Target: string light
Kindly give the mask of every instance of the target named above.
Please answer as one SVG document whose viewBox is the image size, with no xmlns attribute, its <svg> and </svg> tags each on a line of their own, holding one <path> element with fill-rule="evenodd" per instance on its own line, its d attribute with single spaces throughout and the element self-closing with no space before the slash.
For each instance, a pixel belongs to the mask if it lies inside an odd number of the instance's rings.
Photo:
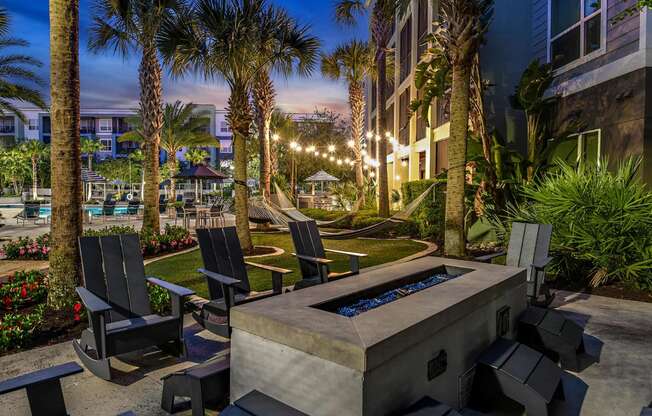
<svg viewBox="0 0 652 416">
<path fill-rule="evenodd" d="M 318 157 L 319 155 L 320 157 L 320 152 L 318 151 L 316 151 L 315 150 L 314 155 Z"/>
<path fill-rule="evenodd" d="M 323 153 L 322 156 L 324 159 L 328 157 L 329 156 L 325 153 Z"/>
<path fill-rule="evenodd" d="M 328 146 L 328 151 L 330 152 L 334 152 L 336 150 L 336 146 L 331 144 L 331 145 Z"/>
<path fill-rule="evenodd" d="M 331 162 L 335 161 L 335 157 L 334 156 L 330 156 L 329 159 Z"/>
<path fill-rule="evenodd" d="M 348 164 L 350 163 L 351 159 L 347 157 L 347 158 L 344 159 L 344 162 Z"/>
<path fill-rule="evenodd" d="M 355 162 L 354 161 L 350 161 L 347 163 L 351 166 L 354 166 L 355 164 Z"/>
<path fill-rule="evenodd" d="M 364 149 L 362 149 L 361 152 L 362 155 L 365 156 L 368 154 L 366 150 Z"/>
<path fill-rule="evenodd" d="M 290 148 L 292 149 L 296 149 L 296 148 L 298 145 L 298 143 L 294 141 L 293 140 L 290 144 Z"/>
<path fill-rule="evenodd" d="M 348 147 L 352 148 L 356 145 L 355 144 L 354 140 L 349 140 L 347 143 Z"/>
<path fill-rule="evenodd" d="M 301 152 L 303 150 L 301 146 L 299 145 L 296 146 L 296 151 L 299 152 Z"/>
<path fill-rule="evenodd" d="M 274 134 L 272 137 L 272 140 L 276 142 L 277 141 L 279 141 L 280 137 L 278 134 Z"/>
<path fill-rule="evenodd" d="M 374 171 L 373 171 L 372 172 L 371 171 L 369 175 L 371 178 L 375 178 L 376 175 Z"/>
<path fill-rule="evenodd" d="M 401 179 L 401 176 L 400 175 L 396 175 L 395 179 L 398 181 L 402 180 Z"/>
<path fill-rule="evenodd" d="M 377 142 L 381 140 L 381 139 L 380 135 L 376 135 L 375 139 Z"/>
<path fill-rule="evenodd" d="M 368 170 L 369 169 L 369 165 L 368 164 L 364 164 L 363 168 L 364 170 Z"/>
<path fill-rule="evenodd" d="M 389 139 L 391 137 L 391 133 L 388 131 L 386 131 L 385 136 Z"/>
<path fill-rule="evenodd" d="M 337 165 L 340 166 L 343 164 L 342 160 L 340 159 L 339 158 L 336 162 Z"/>
<path fill-rule="evenodd" d="M 368 139 L 372 139 L 374 135 L 372 131 L 368 131 L 366 134 L 366 138 Z"/>
</svg>

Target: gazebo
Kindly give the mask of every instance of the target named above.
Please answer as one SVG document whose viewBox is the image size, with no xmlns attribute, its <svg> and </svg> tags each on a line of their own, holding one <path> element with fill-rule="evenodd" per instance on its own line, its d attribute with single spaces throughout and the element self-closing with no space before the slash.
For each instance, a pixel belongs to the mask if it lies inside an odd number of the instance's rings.
<svg viewBox="0 0 652 416">
<path fill-rule="evenodd" d="M 195 180 L 195 196 L 200 202 L 202 197 L 201 191 L 202 187 L 198 185 L 205 180 L 220 182 L 228 178 L 229 177 L 207 165 L 203 164 L 199 164 L 183 170 L 176 175 L 175 176 L 176 179 Z"/>
<path fill-rule="evenodd" d="M 333 176 L 322 170 L 319 171 L 306 179 L 305 178 L 305 182 L 310 182 L 312 185 L 312 194 L 315 195 L 315 183 L 320 183 L 320 188 L 321 192 L 324 192 L 324 183 L 333 182 L 339 182 L 339 179 Z"/>
<path fill-rule="evenodd" d="M 106 197 L 106 191 L 107 181 L 105 178 L 94 171 L 90 170 L 87 168 L 81 168 L 81 178 L 83 183 L 84 189 L 87 189 L 87 200 L 93 199 L 92 198 L 93 185 L 102 185 L 102 191 L 103 199 L 107 198 Z"/>
</svg>

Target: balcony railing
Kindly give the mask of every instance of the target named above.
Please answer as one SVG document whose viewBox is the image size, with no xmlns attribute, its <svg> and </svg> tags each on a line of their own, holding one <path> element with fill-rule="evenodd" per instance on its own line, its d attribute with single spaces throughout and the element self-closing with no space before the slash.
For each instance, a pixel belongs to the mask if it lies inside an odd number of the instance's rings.
<svg viewBox="0 0 652 416">
<path fill-rule="evenodd" d="M 0 133 L 14 133 L 15 131 L 15 126 L 0 126 Z"/>
</svg>

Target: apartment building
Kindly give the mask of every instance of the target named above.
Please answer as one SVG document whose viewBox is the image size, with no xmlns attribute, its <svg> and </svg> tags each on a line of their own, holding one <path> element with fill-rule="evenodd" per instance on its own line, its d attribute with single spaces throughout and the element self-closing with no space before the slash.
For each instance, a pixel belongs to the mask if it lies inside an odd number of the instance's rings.
<svg viewBox="0 0 652 416">
<path fill-rule="evenodd" d="M 94 138 L 102 144 L 102 148 L 95 156 L 100 159 L 124 157 L 139 147 L 137 143 L 131 142 L 118 142 L 118 137 L 132 129 L 129 120 L 138 115 L 135 109 L 115 108 L 81 108 L 80 133 L 82 137 Z M 12 114 L 6 114 L 0 117 L 0 144 L 10 142 L 16 139 L 22 139 L 39 140 L 45 143 L 49 143 L 51 139 L 51 123 L 49 113 L 40 109 L 26 108 L 21 110 L 27 118 L 27 122 L 23 123 L 18 117 Z M 220 146 L 209 149 L 212 164 L 216 164 L 233 158 L 232 143 L 232 133 L 225 119 L 226 110 L 217 110 L 214 105 L 201 104 L 196 107 L 196 113 L 207 114 L 211 120 L 205 128 L 219 141 Z M 178 156 L 182 161 L 185 151 L 180 151 Z M 160 158 L 165 161 L 166 155 L 163 151 Z"/>
<path fill-rule="evenodd" d="M 629 14 L 622 13 L 635 4 L 636 0 L 496 0 L 493 20 L 481 51 L 483 76 L 492 85 L 486 93 L 486 103 L 490 128 L 496 128 L 514 148 L 526 152 L 525 127 L 522 113 L 511 108 L 509 100 L 524 69 L 534 59 L 553 64 L 555 80 L 547 94 L 560 96 L 554 114 L 554 125 L 557 131 L 566 130 L 571 120 L 580 127 L 576 134 L 556 147 L 555 155 L 573 162 L 582 160 L 596 163 L 606 156 L 612 164 L 631 155 L 644 156 L 643 178 L 652 184 L 652 71 L 652 11 L 646 10 Z M 447 168 L 447 141 L 449 134 L 449 116 L 447 106 L 437 102 L 431 109 L 429 128 L 417 115 L 409 117 L 409 103 L 419 95 L 414 86 L 415 67 L 425 47 L 421 41 L 432 29 L 431 22 L 437 18 L 436 2 L 429 0 L 412 0 L 409 12 L 396 20 L 394 34 L 390 44 L 397 58 L 394 83 L 386 86 L 388 98 L 385 107 L 389 133 L 400 142 L 387 157 L 390 189 L 399 189 L 402 181 L 430 178 Z M 368 128 L 375 131 L 375 84 L 367 82 L 367 110 Z M 375 154 L 375 144 L 372 139 L 368 144 L 371 153 Z"/>
</svg>

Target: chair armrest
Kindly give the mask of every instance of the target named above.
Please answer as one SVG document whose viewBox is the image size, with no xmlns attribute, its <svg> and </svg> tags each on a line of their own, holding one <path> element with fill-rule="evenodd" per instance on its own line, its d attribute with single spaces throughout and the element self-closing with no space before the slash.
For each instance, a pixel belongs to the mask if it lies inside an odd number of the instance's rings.
<svg viewBox="0 0 652 416">
<path fill-rule="evenodd" d="M 147 277 L 146 280 L 150 283 L 158 286 L 177 296 L 183 297 L 189 296 L 195 294 L 195 291 L 186 288 L 178 285 L 173 284 L 155 277 Z"/>
<path fill-rule="evenodd" d="M 292 273 L 292 270 L 290 270 L 273 266 L 266 265 L 252 262 L 245 262 L 245 264 L 253 267 L 272 272 L 283 274 L 281 275 Z"/>
<path fill-rule="evenodd" d="M 368 255 L 369 254 L 363 253 L 349 252 L 345 251 L 330 249 L 323 249 L 327 252 L 338 254 L 346 255 L 356 257 L 367 257 Z"/>
<path fill-rule="evenodd" d="M 498 252 L 487 255 L 481 256 L 475 258 L 475 261 L 482 262 L 488 262 L 498 257 L 505 256 L 507 252 L 503 251 Z"/>
<path fill-rule="evenodd" d="M 100 298 L 94 294 L 83 287 L 77 287 L 76 291 L 85 307 L 91 314 L 102 313 L 109 311 L 113 308 L 110 305 Z"/>
<path fill-rule="evenodd" d="M 209 278 L 227 286 L 232 286 L 237 284 L 241 282 L 240 280 L 229 277 L 218 273 L 212 272 L 202 268 L 196 270 L 202 274 Z"/>
<path fill-rule="evenodd" d="M 535 262 L 534 262 L 531 266 L 538 271 L 540 271 L 544 269 L 553 259 L 552 257 L 547 257 L 543 259 Z"/>
<path fill-rule="evenodd" d="M 85 370 L 75 362 L 70 362 L 68 363 L 40 370 L 25 374 L 0 382 L 0 394 L 5 394 L 31 386 L 35 384 L 58 380 L 64 377 L 80 373 Z"/>
<path fill-rule="evenodd" d="M 328 259 L 315 257 L 293 253 L 291 253 L 292 255 L 301 260 L 310 261 L 308 262 L 319 264 L 328 264 L 333 262 L 334 261 Z"/>
</svg>

